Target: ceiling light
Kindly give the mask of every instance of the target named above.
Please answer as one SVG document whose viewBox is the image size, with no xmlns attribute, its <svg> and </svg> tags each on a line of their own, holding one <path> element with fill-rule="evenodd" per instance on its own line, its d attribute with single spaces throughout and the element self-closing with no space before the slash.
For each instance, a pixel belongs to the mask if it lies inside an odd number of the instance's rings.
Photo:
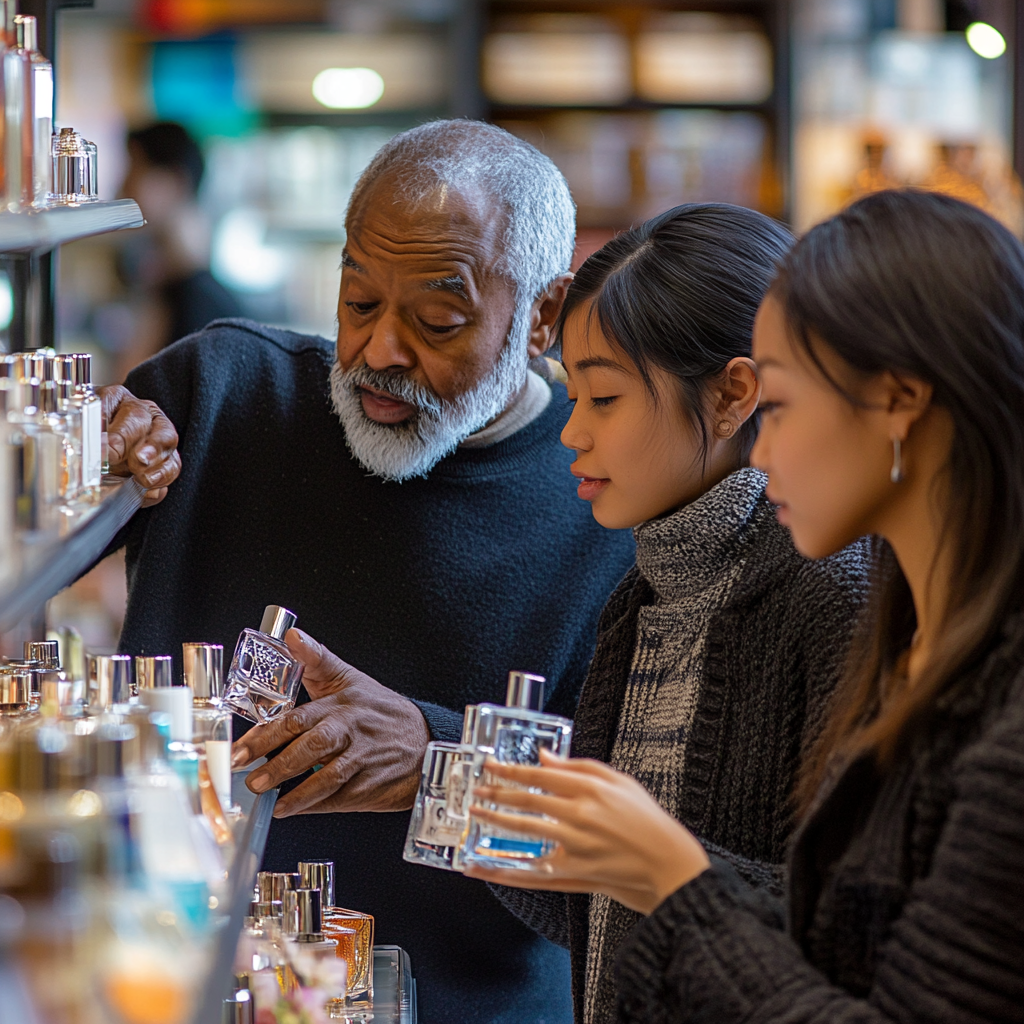
<svg viewBox="0 0 1024 1024">
<path fill-rule="evenodd" d="M 983 22 L 973 22 L 966 30 L 966 39 L 972 50 L 983 58 L 992 59 L 1000 57 L 1006 51 L 1006 43 L 1001 33 L 991 25 Z"/>
<path fill-rule="evenodd" d="M 346 68 L 332 67 L 320 71 L 313 80 L 312 93 L 316 100 L 324 106 L 333 109 L 364 109 L 372 106 L 379 101 L 384 92 L 384 81 L 379 73 L 369 68 L 361 67 Z"/>
</svg>

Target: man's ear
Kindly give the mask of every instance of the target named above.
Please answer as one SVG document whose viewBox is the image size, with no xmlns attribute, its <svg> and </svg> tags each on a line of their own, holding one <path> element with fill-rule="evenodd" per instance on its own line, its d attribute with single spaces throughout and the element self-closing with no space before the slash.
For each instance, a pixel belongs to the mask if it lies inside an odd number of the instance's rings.
<svg viewBox="0 0 1024 1024">
<path fill-rule="evenodd" d="M 530 316 L 530 328 L 528 342 L 528 354 L 531 359 L 543 355 L 552 345 L 554 341 L 553 326 L 564 303 L 568 287 L 573 279 L 574 274 L 566 273 L 554 279 L 534 301 Z"/>
</svg>

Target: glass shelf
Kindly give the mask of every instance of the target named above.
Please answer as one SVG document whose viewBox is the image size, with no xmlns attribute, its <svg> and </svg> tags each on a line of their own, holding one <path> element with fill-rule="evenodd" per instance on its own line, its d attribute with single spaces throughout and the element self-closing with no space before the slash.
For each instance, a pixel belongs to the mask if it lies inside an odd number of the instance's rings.
<svg viewBox="0 0 1024 1024">
<path fill-rule="evenodd" d="M 0 212 L 0 252 L 44 252 L 70 241 L 112 231 L 143 226 L 145 221 L 136 202 L 130 199 L 121 199 L 41 208 L 18 213 Z"/>
<path fill-rule="evenodd" d="M 133 479 L 108 477 L 104 480 L 100 498 L 95 504 L 84 507 L 74 516 L 64 520 L 63 535 L 41 543 L 37 546 L 23 546 L 20 550 L 22 563 L 12 578 L 0 584 L 0 634 L 12 628 L 26 616 L 41 608 L 46 601 L 75 580 L 95 562 L 118 532 L 131 518 L 140 507 L 146 490 Z"/>
</svg>

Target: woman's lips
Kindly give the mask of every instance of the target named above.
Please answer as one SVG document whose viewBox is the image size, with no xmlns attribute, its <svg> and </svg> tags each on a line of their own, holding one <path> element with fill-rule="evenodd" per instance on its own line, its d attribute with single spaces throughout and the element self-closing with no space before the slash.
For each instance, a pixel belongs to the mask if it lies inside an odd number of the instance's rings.
<svg viewBox="0 0 1024 1024">
<path fill-rule="evenodd" d="M 375 422 L 383 424 L 394 424 L 402 422 L 414 415 L 417 411 L 416 406 L 395 398 L 387 393 L 370 387 L 366 385 L 359 385 L 361 403 L 366 416 Z"/>
<path fill-rule="evenodd" d="M 580 481 L 577 488 L 577 493 L 580 498 L 586 501 L 593 501 L 606 487 L 610 483 L 610 479 L 606 478 L 594 478 L 583 476 L 574 472 L 574 475 L 580 477 Z"/>
</svg>

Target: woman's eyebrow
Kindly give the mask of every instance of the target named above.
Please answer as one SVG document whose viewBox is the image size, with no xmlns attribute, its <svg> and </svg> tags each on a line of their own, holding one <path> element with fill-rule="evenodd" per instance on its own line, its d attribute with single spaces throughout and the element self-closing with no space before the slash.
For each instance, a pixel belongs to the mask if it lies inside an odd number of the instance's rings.
<svg viewBox="0 0 1024 1024">
<path fill-rule="evenodd" d="M 624 373 L 629 372 L 620 364 L 608 358 L 595 356 L 579 360 L 574 365 L 575 372 L 581 372 L 588 369 L 598 367 L 612 369 Z"/>
</svg>

